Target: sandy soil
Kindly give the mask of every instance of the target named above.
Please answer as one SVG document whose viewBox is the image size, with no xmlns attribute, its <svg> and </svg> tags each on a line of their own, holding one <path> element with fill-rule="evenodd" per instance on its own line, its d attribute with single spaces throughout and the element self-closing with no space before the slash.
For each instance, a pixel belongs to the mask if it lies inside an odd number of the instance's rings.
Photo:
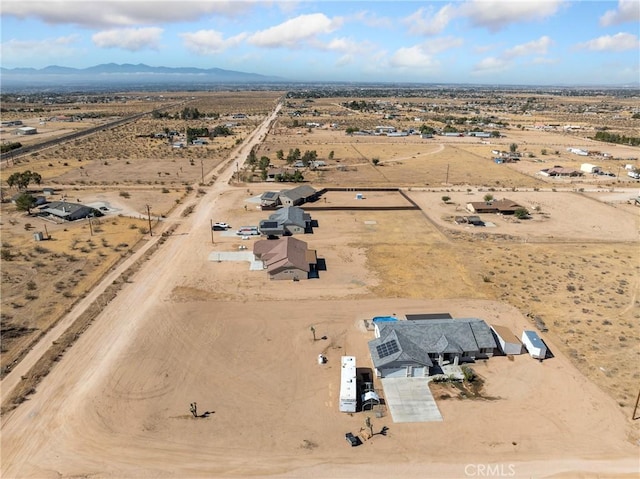
<svg viewBox="0 0 640 479">
<path fill-rule="evenodd" d="M 197 205 L 189 216 L 176 209 L 163 224 L 177 225 L 176 231 L 115 298 L 49 374 L 28 401 L 2 418 L 2 477 L 244 477 L 262 475 L 277 477 L 360 477 L 371 474 L 413 477 L 477 477 L 478 466 L 498 465 L 515 477 L 635 477 L 638 471 L 637 431 L 614 400 L 591 382 L 568 360 L 554 336 L 544 336 L 556 358 L 541 363 L 523 355 L 513 360 L 499 356 L 472 366 L 485 380 L 485 394 L 495 400 L 465 401 L 446 399 L 438 401 L 445 420 L 436 424 L 394 424 L 390 416 L 373 419 L 375 428 L 389 427 L 388 436 L 376 436 L 359 448 L 348 448 L 343 433 L 363 428 L 365 414 L 346 415 L 338 412 L 339 358 L 345 354 L 355 354 L 361 367 L 371 367 L 366 344 L 373 334 L 363 328 L 363 318 L 395 312 L 448 311 L 457 316 L 474 316 L 518 330 L 532 325 L 520 311 L 504 303 L 484 299 L 493 286 L 470 278 L 475 272 L 472 246 L 456 243 L 417 212 L 315 212 L 320 227 L 304 239 L 327 260 L 328 269 L 318 281 L 268 282 L 264 272 L 249 272 L 247 264 L 208 261 L 211 251 L 237 249 L 241 239 L 211 234 L 209 224 L 212 218 L 236 225 L 253 224 L 266 214 L 244 205 L 256 191 L 226 186 L 235 166 L 232 162 L 200 200 L 190 198 L 182 206 Z M 413 257 L 416 267 L 397 277 L 388 274 L 395 260 Z M 206 418 L 191 418 L 188 407 L 194 400 Z M 634 215 L 599 205 L 595 214 Z M 313 341 L 309 329 L 312 325 L 327 340 Z M 330 360 L 322 367 L 315 361 L 320 352 Z M 619 234 L 632 234 L 622 225 Z"/>
</svg>

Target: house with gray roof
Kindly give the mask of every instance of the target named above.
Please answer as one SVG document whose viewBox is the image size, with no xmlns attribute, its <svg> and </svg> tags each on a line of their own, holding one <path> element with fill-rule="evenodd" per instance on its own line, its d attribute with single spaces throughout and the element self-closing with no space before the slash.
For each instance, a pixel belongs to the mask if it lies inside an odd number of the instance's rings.
<svg viewBox="0 0 640 479">
<path fill-rule="evenodd" d="M 368 343 L 373 364 L 379 377 L 421 377 L 440 372 L 439 366 L 469 362 L 493 356 L 497 346 L 490 327 L 483 320 L 473 318 L 469 319 L 445 319 L 396 321 L 375 323 L 376 338 Z"/>
<path fill-rule="evenodd" d="M 99 217 L 104 215 L 100 210 L 78 203 L 74 203 L 63 201 L 55 201 L 47 204 L 40 208 L 38 216 L 47 217 L 67 221 L 73 221 L 89 217 Z"/>
<path fill-rule="evenodd" d="M 294 206 L 280 208 L 268 217 L 270 219 L 260 221 L 259 228 L 260 233 L 267 236 L 278 236 L 298 234 L 304 234 L 311 226 L 311 218 L 310 214 L 304 212 L 302 208 Z"/>
<path fill-rule="evenodd" d="M 292 189 L 281 191 L 279 197 L 281 205 L 288 206 L 296 206 L 315 199 L 317 195 L 317 191 L 309 185 L 302 185 Z"/>
<path fill-rule="evenodd" d="M 261 206 L 264 209 L 273 209 L 279 206 L 297 206 L 310 201 L 317 199 L 318 193 L 315 189 L 308 185 L 301 185 L 295 188 L 287 190 L 283 190 L 278 192 L 274 191 L 267 191 L 260 196 Z"/>
</svg>

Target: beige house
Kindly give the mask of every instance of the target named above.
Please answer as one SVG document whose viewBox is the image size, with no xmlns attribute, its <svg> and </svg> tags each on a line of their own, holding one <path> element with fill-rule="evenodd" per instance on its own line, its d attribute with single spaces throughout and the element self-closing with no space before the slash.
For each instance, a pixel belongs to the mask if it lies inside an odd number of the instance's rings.
<svg viewBox="0 0 640 479">
<path fill-rule="evenodd" d="M 274 240 L 261 240 L 254 243 L 253 252 L 257 260 L 262 260 L 266 269 L 270 280 L 295 280 L 308 279 L 309 273 L 315 269 L 317 262 L 316 251 L 308 249 L 306 242 L 305 242 L 289 236 Z"/>
</svg>

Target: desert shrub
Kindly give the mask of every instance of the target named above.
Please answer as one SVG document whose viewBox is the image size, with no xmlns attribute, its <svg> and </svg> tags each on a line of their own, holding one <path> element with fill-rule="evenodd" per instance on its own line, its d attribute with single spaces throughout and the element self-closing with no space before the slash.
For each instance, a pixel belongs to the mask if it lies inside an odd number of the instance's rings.
<svg viewBox="0 0 640 479">
<path fill-rule="evenodd" d="M 118 194 L 122 197 L 126 198 L 130 198 L 130 193 L 126 191 L 122 191 Z"/>
<path fill-rule="evenodd" d="M 0 258 L 4 261 L 12 261 L 13 259 L 13 254 L 10 249 L 6 248 L 1 248 L 0 251 Z"/>
<path fill-rule="evenodd" d="M 34 280 L 29 280 L 26 284 L 26 289 L 30 291 L 36 290 L 37 289 L 37 285 Z"/>
</svg>

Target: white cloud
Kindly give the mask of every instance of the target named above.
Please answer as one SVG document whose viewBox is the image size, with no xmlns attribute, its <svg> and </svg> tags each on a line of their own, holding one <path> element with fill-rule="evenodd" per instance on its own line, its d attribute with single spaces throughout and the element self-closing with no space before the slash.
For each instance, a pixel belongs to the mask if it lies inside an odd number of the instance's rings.
<svg viewBox="0 0 640 479">
<path fill-rule="evenodd" d="M 178 22 L 194 20 L 206 15 L 234 16 L 248 12 L 253 6 L 254 2 L 244 1 L 221 0 L 211 1 L 177 0 L 135 1 L 91 0 L 93 1 L 74 0 L 48 1 L 44 0 L 2 0 L 2 15 L 10 15 L 19 18 L 36 18 L 50 24 L 71 24 L 93 28 L 101 28 L 113 26 L 128 26 Z"/>
<path fill-rule="evenodd" d="M 531 63 L 534 64 L 555 64 L 559 63 L 559 60 L 557 59 L 548 58 L 544 57 L 537 57 L 533 59 Z"/>
<path fill-rule="evenodd" d="M 614 35 L 606 35 L 578 44 L 576 48 L 594 51 L 622 51 L 636 49 L 640 48 L 640 43 L 637 35 L 621 32 Z"/>
<path fill-rule="evenodd" d="M 179 36 L 183 39 L 185 47 L 190 50 L 199 54 L 206 55 L 217 54 L 229 48 L 237 45 L 245 39 L 247 35 L 243 33 L 229 38 L 225 39 L 222 33 L 214 30 L 201 30 L 194 32 L 181 33 Z"/>
<path fill-rule="evenodd" d="M 354 56 L 350 54 L 346 54 L 344 55 L 343 55 L 336 61 L 335 65 L 339 67 L 345 66 L 354 63 Z"/>
<path fill-rule="evenodd" d="M 421 45 L 423 50 L 429 53 L 434 54 L 442 52 L 450 49 L 459 47 L 463 45 L 464 41 L 462 38 L 450 36 L 445 36 L 427 40 Z"/>
<path fill-rule="evenodd" d="M 458 14 L 466 17 L 472 25 L 477 26 L 484 27 L 492 31 L 498 31 L 508 26 L 509 24 L 543 19 L 553 15 L 557 12 L 563 0 L 539 0 L 535 1 L 527 0 L 512 0 L 508 1 L 502 0 L 472 0 L 461 5 L 458 10 Z"/>
<path fill-rule="evenodd" d="M 403 19 L 403 23 L 408 26 L 410 33 L 420 35 L 435 35 L 440 33 L 446 28 L 449 23 L 456 15 L 456 9 L 452 5 L 448 4 L 441 7 L 434 15 L 432 9 L 419 8 L 415 13 Z"/>
<path fill-rule="evenodd" d="M 149 27 L 147 28 L 131 28 L 113 29 L 96 33 L 92 36 L 92 40 L 95 45 L 100 48 L 118 48 L 130 51 L 138 51 L 147 49 L 158 50 L 160 45 L 160 40 L 163 30 L 155 27 Z"/>
<path fill-rule="evenodd" d="M 600 25 L 605 27 L 628 22 L 640 22 L 640 2 L 637 0 L 619 0 L 617 10 L 608 10 L 600 19 Z"/>
<path fill-rule="evenodd" d="M 302 15 L 293 18 L 273 27 L 255 33 L 248 38 L 248 42 L 257 46 L 274 48 L 281 47 L 295 48 L 304 42 L 314 38 L 318 35 L 327 34 L 331 33 L 340 27 L 343 20 L 339 17 L 331 19 L 321 13 Z"/>
<path fill-rule="evenodd" d="M 407 68 L 423 70 L 430 70 L 439 67 L 439 62 L 435 59 L 419 45 L 397 49 L 390 59 L 390 66 L 396 68 Z"/>
<path fill-rule="evenodd" d="M 524 44 L 517 45 L 505 51 L 503 55 L 506 58 L 512 58 L 530 55 L 545 55 L 553 42 L 548 36 L 541 36 L 538 40 L 534 40 Z"/>
<path fill-rule="evenodd" d="M 36 60 L 39 65 L 44 57 L 52 63 L 62 58 L 71 58 L 78 54 L 75 45 L 81 38 L 77 35 L 70 35 L 61 37 L 38 40 L 23 41 L 12 39 L 4 43 L 0 44 L 0 52 L 4 63 L 17 65 L 34 66 L 32 62 Z"/>
<path fill-rule="evenodd" d="M 390 18 L 378 16 L 376 13 L 365 10 L 357 13 L 351 19 L 358 21 L 371 28 L 383 28 L 387 29 L 393 27 L 393 22 Z"/>
<path fill-rule="evenodd" d="M 500 72 L 506 70 L 510 66 L 508 61 L 502 58 L 492 57 L 486 57 L 476 64 L 473 68 L 473 73 L 479 74 Z"/>
</svg>

